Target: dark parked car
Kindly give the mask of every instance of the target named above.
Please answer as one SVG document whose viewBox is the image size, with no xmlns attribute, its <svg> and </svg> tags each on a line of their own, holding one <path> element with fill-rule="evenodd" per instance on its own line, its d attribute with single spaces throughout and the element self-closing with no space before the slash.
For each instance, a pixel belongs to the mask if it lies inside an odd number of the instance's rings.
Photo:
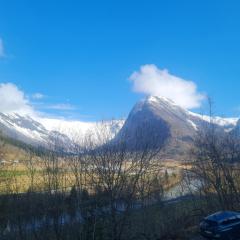
<svg viewBox="0 0 240 240">
<path fill-rule="evenodd" d="M 209 239 L 233 240 L 235 240 L 240 239 L 240 213 L 238 212 L 226 211 L 221 211 L 223 212 L 218 212 L 208 216 L 203 219 L 200 224 L 200 231 L 202 236 Z"/>
</svg>

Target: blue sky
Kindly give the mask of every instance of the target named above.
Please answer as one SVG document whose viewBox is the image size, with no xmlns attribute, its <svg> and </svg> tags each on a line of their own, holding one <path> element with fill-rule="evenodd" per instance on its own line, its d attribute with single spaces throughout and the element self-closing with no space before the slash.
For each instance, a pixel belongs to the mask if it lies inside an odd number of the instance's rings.
<svg viewBox="0 0 240 240">
<path fill-rule="evenodd" d="M 240 110 L 240 99 L 239 95 L 240 83 L 240 3 L 236 0 L 195 0 L 177 0 L 159 1 L 147 0 L 96 1 L 60 0 L 23 1 L 2 0 L 0 11 L 0 83 L 12 83 L 23 92 L 29 104 L 39 111 L 84 120 L 95 120 L 113 118 L 126 117 L 133 105 L 146 94 L 163 92 L 165 79 L 173 83 L 168 89 L 184 88 L 185 84 L 175 85 L 173 80 L 182 81 L 190 81 L 194 85 L 191 89 L 192 93 L 186 97 L 209 95 L 215 102 L 214 110 L 216 114 L 227 116 L 239 116 Z M 155 82 L 155 89 L 151 89 L 152 82 L 148 82 L 147 76 L 140 68 L 146 65 L 155 68 L 150 74 L 156 76 Z M 197 99 L 198 103 L 188 107 L 200 112 L 204 107 L 204 101 Z M 185 89 L 175 100 L 183 99 L 189 92 Z M 174 96 L 179 93 L 173 92 L 167 93 Z M 157 80 L 162 81 L 159 86 Z M 132 76 L 135 70 L 135 78 Z"/>
</svg>

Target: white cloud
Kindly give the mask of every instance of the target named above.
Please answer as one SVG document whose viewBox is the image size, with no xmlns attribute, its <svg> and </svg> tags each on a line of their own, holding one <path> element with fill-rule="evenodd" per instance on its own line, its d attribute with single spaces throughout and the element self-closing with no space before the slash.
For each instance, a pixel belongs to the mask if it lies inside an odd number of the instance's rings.
<svg viewBox="0 0 240 240">
<path fill-rule="evenodd" d="M 132 74 L 129 79 L 133 82 L 133 91 L 143 93 L 149 95 L 166 97 L 172 100 L 176 103 L 183 107 L 190 109 L 192 108 L 196 108 L 201 106 L 201 102 L 205 99 L 205 95 L 202 94 L 197 91 L 197 86 L 194 82 L 185 80 L 179 77 L 170 74 L 167 69 L 161 70 L 156 65 L 151 64 L 147 65 L 140 66 L 140 71 L 137 71 Z"/>
<path fill-rule="evenodd" d="M 0 58 L 4 57 L 5 55 L 5 53 L 3 41 L 0 37 Z"/>
<path fill-rule="evenodd" d="M 23 91 L 20 90 L 15 84 L 9 83 L 0 83 L 0 112 L 8 113 L 15 112 L 25 114 L 32 114 L 35 112 L 34 111 L 29 102 Z"/>
<path fill-rule="evenodd" d="M 66 111 L 76 110 L 76 107 L 68 103 L 63 103 L 49 104 L 42 102 L 31 102 L 30 99 L 38 100 L 43 98 L 45 97 L 44 95 L 40 93 L 36 93 L 32 95 L 29 95 L 29 99 L 27 96 L 23 91 L 18 88 L 15 84 L 11 83 L 0 83 L 0 112 L 7 113 L 15 113 L 24 114 L 32 116 L 35 116 L 47 114 L 47 110 Z"/>
<path fill-rule="evenodd" d="M 32 98 L 37 100 L 42 99 L 45 97 L 43 94 L 40 93 L 36 93 L 31 96 Z"/>
</svg>

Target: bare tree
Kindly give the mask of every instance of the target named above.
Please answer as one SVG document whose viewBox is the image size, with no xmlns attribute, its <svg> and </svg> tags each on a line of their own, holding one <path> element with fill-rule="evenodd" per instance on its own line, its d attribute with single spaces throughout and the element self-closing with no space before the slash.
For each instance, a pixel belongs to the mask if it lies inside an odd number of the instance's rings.
<svg viewBox="0 0 240 240">
<path fill-rule="evenodd" d="M 29 189 L 30 191 L 34 191 L 34 189 L 36 185 L 35 181 L 35 177 L 37 172 L 37 160 L 36 160 L 34 152 L 30 150 L 28 150 L 27 153 L 27 158 L 25 162 L 26 163 L 27 173 L 30 180 L 30 185 Z"/>
<path fill-rule="evenodd" d="M 136 148 L 127 146 L 124 138 L 117 141 L 109 141 L 112 137 L 106 129 L 104 125 L 97 129 L 97 131 L 94 136 L 95 140 L 97 139 L 97 144 L 90 144 L 91 147 L 86 155 L 87 166 L 85 170 L 87 172 L 95 193 L 101 196 L 101 200 L 97 203 L 98 207 L 101 211 L 102 215 L 107 223 L 109 235 L 109 239 L 119 240 L 122 239 L 125 227 L 129 222 L 129 215 L 132 209 L 137 207 L 140 200 L 146 200 L 149 196 L 150 188 L 153 188 L 152 184 L 155 179 L 153 174 L 154 172 L 154 160 L 160 149 L 158 148 L 154 148 L 148 141 L 144 147 L 141 140 L 141 149 L 137 146 Z M 155 195 L 157 189 L 155 187 Z"/>
<path fill-rule="evenodd" d="M 191 153 L 191 156 L 193 160 L 193 167 L 191 171 L 202 184 L 201 190 L 205 196 L 215 196 L 208 199 L 216 199 L 221 209 L 235 209 L 239 208 L 239 190 L 240 192 L 239 183 L 239 177 L 238 170 L 239 172 L 240 149 L 239 133 L 235 131 L 228 132 L 224 131 L 215 123 L 215 119 L 212 115 L 212 107 L 210 102 L 210 120 L 203 125 L 199 130 L 194 142 L 194 146 Z"/>
</svg>

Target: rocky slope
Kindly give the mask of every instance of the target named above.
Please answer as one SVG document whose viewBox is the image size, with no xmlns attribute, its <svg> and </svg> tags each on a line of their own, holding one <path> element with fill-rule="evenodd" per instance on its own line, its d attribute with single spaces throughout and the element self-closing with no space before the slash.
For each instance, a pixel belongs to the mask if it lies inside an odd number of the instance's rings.
<svg viewBox="0 0 240 240">
<path fill-rule="evenodd" d="M 162 148 L 162 153 L 165 158 L 181 159 L 186 158 L 186 152 L 191 146 L 195 134 L 209 121 L 209 117 L 193 113 L 179 106 L 167 98 L 150 96 L 136 104 L 130 113 L 122 128 L 116 138 L 117 141 L 124 139 L 128 147 L 137 149 L 146 147 L 150 145 L 154 148 L 158 147 Z M 223 131 L 229 131 L 235 127 L 238 119 L 215 117 L 213 120 L 218 128 Z"/>
</svg>

